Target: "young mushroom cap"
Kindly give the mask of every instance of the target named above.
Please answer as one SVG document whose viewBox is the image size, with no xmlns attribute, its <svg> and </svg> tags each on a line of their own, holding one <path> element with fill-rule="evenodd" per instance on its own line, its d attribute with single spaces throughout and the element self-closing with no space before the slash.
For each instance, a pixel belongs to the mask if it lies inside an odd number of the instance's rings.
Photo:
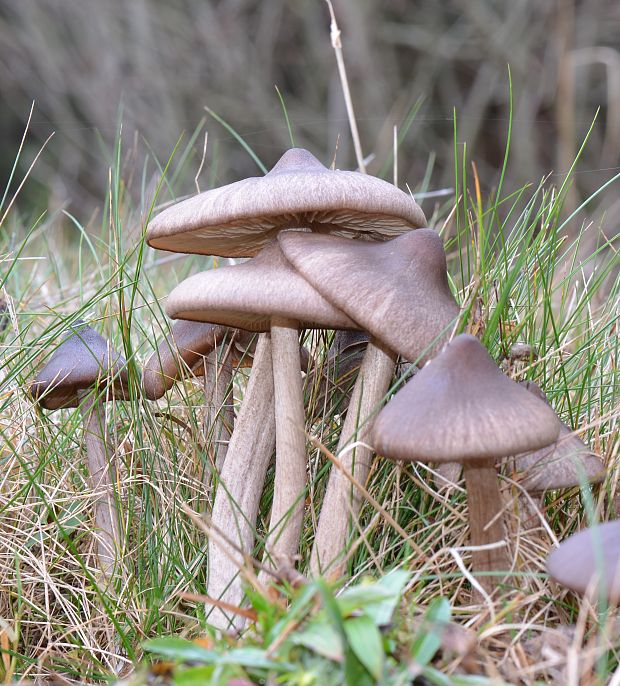
<svg viewBox="0 0 620 686">
<path fill-rule="evenodd" d="M 571 488 L 586 483 L 594 484 L 602 482 L 605 477 L 605 467 L 601 458 L 592 452 L 585 443 L 578 438 L 570 428 L 562 424 L 557 441 L 551 445 L 527 453 L 516 455 L 514 459 L 514 470 L 519 473 L 519 483 L 529 492 L 536 493 L 554 489 L 560 489 Z"/>
<path fill-rule="evenodd" d="M 558 440 L 554 443 L 534 451 L 516 455 L 512 460 L 512 466 L 519 475 L 520 484 L 531 493 L 541 493 L 548 490 L 578 487 L 582 482 L 599 483 L 605 479 L 605 467 L 603 461 L 584 444 L 567 425 L 561 424 Z M 530 380 L 519 382 L 521 386 L 551 407 L 546 395 L 536 383 Z"/>
<path fill-rule="evenodd" d="M 71 327 L 72 333 L 66 336 L 41 370 L 29 388 L 30 394 L 44 408 L 49 410 L 76 407 L 80 404 L 80 391 L 113 383 L 113 397 L 124 399 L 128 397 L 128 381 L 125 358 L 111 349 L 109 342 L 80 320 Z"/>
<path fill-rule="evenodd" d="M 470 335 L 462 334 L 451 341 L 440 354 L 422 369 L 395 395 L 378 416 L 373 427 L 374 445 L 380 453 L 393 459 L 444 462 L 472 462 L 503 457 L 549 445 L 557 439 L 560 423 L 552 409 L 503 374 L 477 339 Z"/>
<path fill-rule="evenodd" d="M 327 328 L 354 329 L 359 327 L 342 312 L 335 308 L 295 271 L 283 256 L 277 242 L 272 240 L 254 259 L 239 265 L 222 267 L 197 274 L 185 280 L 170 293 L 166 303 L 166 313 L 173 318 L 212 322 L 253 331 L 269 331 L 273 317 L 280 317 L 297 321 L 304 328 Z"/>
<path fill-rule="evenodd" d="M 335 358 L 344 353 L 351 352 L 354 347 L 356 350 L 365 349 L 370 340 L 370 336 L 367 332 L 360 330 L 342 330 L 336 332 L 328 353 L 330 357 Z"/>
<path fill-rule="evenodd" d="M 322 295 L 385 345 L 409 360 L 426 360 L 434 354 L 449 335 L 459 313 L 459 308 L 452 295 L 448 284 L 445 255 L 442 239 L 431 229 L 419 229 L 382 243 L 351 241 L 337 237 L 309 233 L 285 232 L 279 234 L 278 240 L 286 257 L 293 265 Z"/>
<path fill-rule="evenodd" d="M 146 397 L 151 400 L 158 400 L 173 386 L 175 382 L 184 376 L 184 372 L 188 368 L 198 375 L 204 374 L 203 358 L 222 343 L 229 344 L 236 342 L 239 332 L 226 327 L 208 323 L 179 320 L 173 324 L 169 335 L 159 345 L 157 349 L 148 359 L 143 370 L 143 386 Z"/>
<path fill-rule="evenodd" d="M 296 148 L 287 151 L 266 176 L 249 178 L 205 192 L 174 205 L 160 213 L 149 223 L 146 242 L 152 247 L 176 252 L 197 253 L 235 257 L 252 257 L 283 228 L 306 227 L 319 232 L 328 232 L 351 238 L 363 237 L 372 240 L 385 240 L 410 229 L 424 226 L 426 222 L 423 212 L 410 195 L 381 179 L 357 172 L 326 169 L 308 150 Z"/>
<path fill-rule="evenodd" d="M 348 406 L 353 386 L 362 363 L 370 338 L 368 333 L 363 331 L 338 331 L 328 351 L 324 364 L 315 368 L 315 372 L 318 376 L 318 382 L 315 388 L 315 399 L 314 406 L 331 413 L 335 411 L 342 412 L 346 410 Z M 325 402 L 331 403 L 330 408 L 325 408 Z"/>
<path fill-rule="evenodd" d="M 611 521 L 582 531 L 568 538 L 547 557 L 547 569 L 552 578 L 560 584 L 582 595 L 594 585 L 604 592 L 608 599 L 613 599 L 617 602 L 620 597 L 620 521 Z"/>
</svg>

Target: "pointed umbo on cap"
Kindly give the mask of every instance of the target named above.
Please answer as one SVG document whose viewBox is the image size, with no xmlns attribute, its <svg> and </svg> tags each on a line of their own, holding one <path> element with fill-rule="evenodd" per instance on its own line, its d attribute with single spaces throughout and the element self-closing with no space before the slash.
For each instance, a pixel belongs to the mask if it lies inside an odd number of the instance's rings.
<svg viewBox="0 0 620 686">
<path fill-rule="evenodd" d="M 34 380 L 29 389 L 31 395 L 44 409 L 52 410 L 79 406 L 79 392 L 94 388 L 101 388 L 113 381 L 113 392 L 112 397 L 124 399 L 128 397 L 128 381 L 125 358 L 111 349 L 109 342 L 82 321 L 78 321 L 71 326 L 71 333 L 63 340 Z"/>
<path fill-rule="evenodd" d="M 421 370 L 396 394 L 379 414 L 373 426 L 373 444 L 378 452 L 392 459 L 463 463 L 503 457 L 548 445 L 557 439 L 560 423 L 552 409 L 503 374 L 477 339 L 471 335 L 463 334 L 449 342 L 442 352 Z"/>
<path fill-rule="evenodd" d="M 324 233 L 334 233 L 349 238 L 366 238 L 372 240 L 384 240 L 408 230 L 424 226 L 426 222 L 423 212 L 411 196 L 383 180 L 359 172 L 329 170 L 307 150 L 296 148 L 287 151 L 266 176 L 249 178 L 199 194 L 168 208 L 156 216 L 149 224 L 146 239 L 151 247 L 170 251 L 236 257 L 253 256 L 283 228 L 307 228 Z"/>
<path fill-rule="evenodd" d="M 425 361 L 440 349 L 451 333 L 460 310 L 452 295 L 448 284 L 446 260 L 442 239 L 431 229 L 418 229 L 383 243 L 349 241 L 338 237 L 291 231 L 280 233 L 278 239 L 285 256 L 302 275 L 328 300 L 389 348 L 411 361 Z"/>
<path fill-rule="evenodd" d="M 169 295 L 165 308 L 169 317 L 214 323 L 259 332 L 269 331 L 273 317 L 281 317 L 298 321 L 303 328 L 328 328 L 351 329 L 358 328 L 354 322 L 328 302 L 294 270 L 283 256 L 277 242 L 273 241 L 253 259 L 240 265 L 222 267 L 206 271 L 190 277 L 177 286 Z"/>
<path fill-rule="evenodd" d="M 603 461 L 587 447 L 585 443 L 579 439 L 569 427 L 562 423 L 558 439 L 555 443 L 537 450 L 517 455 L 510 460 L 521 485 L 532 494 L 554 489 L 571 488 L 585 483 L 598 483 L 604 480 L 605 470 Z M 534 381 L 524 381 L 521 385 L 550 406 L 546 395 Z"/>
<path fill-rule="evenodd" d="M 185 373 L 188 368 L 198 375 L 204 373 L 203 358 L 223 343 L 234 345 L 239 335 L 237 330 L 207 323 L 179 320 L 172 325 L 169 335 L 159 345 L 157 349 L 148 359 L 143 370 L 143 386 L 147 399 L 154 400 L 161 398 Z"/>
<path fill-rule="evenodd" d="M 568 538 L 547 557 L 547 569 L 552 578 L 560 584 L 583 595 L 593 584 L 604 592 L 608 599 L 613 599 L 616 603 L 620 597 L 620 521 L 611 521 L 582 531 Z"/>
</svg>

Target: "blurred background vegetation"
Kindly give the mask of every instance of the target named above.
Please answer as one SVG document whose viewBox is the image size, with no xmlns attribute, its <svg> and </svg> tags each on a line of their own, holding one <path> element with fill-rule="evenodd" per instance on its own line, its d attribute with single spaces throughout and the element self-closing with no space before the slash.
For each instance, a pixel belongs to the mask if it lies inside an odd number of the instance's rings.
<svg viewBox="0 0 620 686">
<path fill-rule="evenodd" d="M 31 103 L 36 102 L 32 126 L 20 164 L 24 171 L 45 139 L 55 131 L 19 205 L 56 212 L 66 208 L 85 222 L 106 196 L 111 152 L 122 118 L 125 174 L 144 175 L 144 159 L 151 158 L 146 181 L 157 171 L 152 159 L 166 160 L 181 134 L 187 137 L 208 117 L 194 145 L 197 161 L 180 192 L 195 192 L 193 177 L 202 153 L 204 129 L 210 136 L 201 189 L 260 172 L 232 135 L 204 112 L 207 105 L 237 129 L 269 167 L 291 143 L 274 85 L 281 90 L 298 144 L 309 148 L 327 163 L 335 156 L 340 168 L 356 167 L 330 38 L 328 7 L 320 0 L 0 0 L 1 177 L 8 178 Z M 453 109 L 458 117 L 458 142 L 467 142 L 468 156 L 475 160 L 484 192 L 497 184 L 507 135 L 510 97 L 507 64 L 512 71 L 514 130 L 508 181 L 512 189 L 552 173 L 551 182 L 559 185 L 596 113 L 601 108 L 587 149 L 579 164 L 567 212 L 616 172 L 620 161 L 620 4 L 617 0 L 335 0 L 365 154 L 376 153 L 368 171 L 388 173 L 394 124 L 405 130 L 408 113 L 417 112 L 399 153 L 400 177 L 414 188 L 432 167 L 431 188 L 454 185 Z M 607 193 L 589 217 L 602 225 L 608 238 L 616 234 L 620 215 L 620 200 Z"/>
</svg>

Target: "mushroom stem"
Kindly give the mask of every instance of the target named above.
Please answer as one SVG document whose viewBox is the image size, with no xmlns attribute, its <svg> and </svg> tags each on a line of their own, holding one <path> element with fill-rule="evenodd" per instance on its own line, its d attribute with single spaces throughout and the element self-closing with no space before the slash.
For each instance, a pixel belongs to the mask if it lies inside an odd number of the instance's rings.
<svg viewBox="0 0 620 686">
<path fill-rule="evenodd" d="M 506 536 L 502 519 L 498 514 L 503 510 L 503 504 L 499 488 L 497 472 L 494 460 L 479 460 L 474 463 L 464 463 L 463 468 L 466 485 L 470 527 L 470 545 L 475 546 L 482 546 L 504 540 Z M 510 562 L 506 547 L 500 547 L 472 551 L 472 565 L 474 572 L 502 572 L 501 577 L 510 570 Z M 498 577 L 486 574 L 477 579 L 488 594 L 494 590 L 498 582 Z M 492 521 L 491 525 L 487 526 Z"/>
<path fill-rule="evenodd" d="M 84 436 L 91 489 L 97 494 L 95 501 L 95 520 L 97 532 L 96 553 L 100 568 L 107 578 L 112 574 L 116 557 L 121 548 L 120 530 L 116 500 L 113 486 L 115 482 L 114 453 L 106 440 L 105 421 L 105 413 L 103 401 L 96 391 L 78 391 L 79 404 L 84 426 Z"/>
<path fill-rule="evenodd" d="M 224 345 L 221 352 L 217 347 L 207 355 L 204 361 L 205 366 L 203 379 L 205 400 L 204 435 L 211 446 L 216 472 L 220 473 L 226 457 L 234 423 L 234 412 L 232 392 L 232 371 L 231 352 L 228 346 Z M 207 474 L 207 481 L 210 481 L 210 474 Z"/>
<path fill-rule="evenodd" d="M 276 465 L 273 501 L 267 546 L 267 552 L 274 565 L 294 566 L 294 558 L 298 554 L 304 513 L 304 496 L 306 485 L 306 456 L 305 419 L 302 380 L 300 371 L 299 322 L 283 318 L 274 318 L 271 323 L 271 329 L 276 427 Z"/>
<path fill-rule="evenodd" d="M 269 334 L 261 334 L 258 338 L 252 371 L 221 473 L 211 516 L 212 530 L 209 537 L 208 550 L 209 573 L 207 591 L 211 597 L 238 606 L 243 598 L 243 590 L 239 571 L 244 563 L 243 555 L 250 555 L 253 548 L 257 515 L 267 469 L 275 444 L 275 416 L 274 409 L 271 343 Z M 222 609 L 207 604 L 206 609 L 209 623 L 218 629 L 241 628 L 244 619 L 234 616 L 230 616 Z M 220 531 L 240 549 L 233 549 L 218 535 Z"/>
<path fill-rule="evenodd" d="M 343 454 L 343 450 L 353 441 L 367 442 L 372 423 L 367 421 L 387 394 L 396 364 L 396 355 L 373 337 L 367 347 L 352 394 L 337 448 L 337 455 L 343 467 L 363 484 L 368 479 L 373 452 L 370 448 L 361 445 Z M 362 498 L 341 470 L 332 467 L 322 506 L 311 556 L 310 567 L 312 575 L 325 574 L 336 577 L 343 573 L 342 563 L 338 561 L 346 544 L 351 516 L 356 517 L 361 509 Z"/>
</svg>

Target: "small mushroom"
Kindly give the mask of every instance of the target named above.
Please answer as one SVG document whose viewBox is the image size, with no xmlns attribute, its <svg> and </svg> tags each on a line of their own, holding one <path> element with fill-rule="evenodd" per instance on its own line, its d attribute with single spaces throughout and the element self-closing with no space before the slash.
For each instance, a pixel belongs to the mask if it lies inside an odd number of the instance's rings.
<svg viewBox="0 0 620 686">
<path fill-rule="evenodd" d="M 463 334 L 453 339 L 438 356 L 416 374 L 390 401 L 377 417 L 373 429 L 373 444 L 382 455 L 396 460 L 434 462 L 459 462 L 463 464 L 468 499 L 471 545 L 476 547 L 498 542 L 505 538 L 501 513 L 503 505 L 498 485 L 496 462 L 503 457 L 551 445 L 557 438 L 561 426 L 554 412 L 547 405 L 502 374 L 479 341 L 471 335 Z M 504 547 L 473 550 L 473 571 L 483 573 L 507 571 L 510 563 Z M 482 576 L 479 581 L 489 593 L 494 587 L 493 576 Z"/>
<path fill-rule="evenodd" d="M 107 577 L 112 573 L 115 560 L 121 549 L 121 534 L 113 486 L 115 482 L 114 453 L 107 441 L 106 434 L 104 402 L 115 398 L 128 399 L 128 381 L 124 358 L 112 350 L 109 343 L 81 320 L 71 326 L 71 332 L 60 344 L 36 377 L 29 389 L 30 393 L 42 408 L 49 410 L 78 407 L 82 413 L 88 467 L 92 491 L 104 491 L 95 501 L 95 520 L 97 528 L 97 556 L 100 567 Z"/>
<path fill-rule="evenodd" d="M 369 334 L 363 331 L 338 330 L 327 353 L 326 359 L 323 365 L 315 369 L 315 379 L 311 382 L 314 387 L 314 405 L 324 416 L 330 416 L 335 412 L 340 414 L 346 412 L 350 401 L 352 390 L 370 339 Z"/>
<path fill-rule="evenodd" d="M 602 593 L 609 602 L 616 603 L 620 600 L 620 521 L 612 521 L 589 528 L 571 536 L 560 544 L 547 558 L 547 569 L 551 577 L 558 583 L 580 594 L 584 594 L 588 591 Z"/>
<path fill-rule="evenodd" d="M 519 477 L 520 484 L 530 493 L 539 495 L 549 490 L 571 488 L 586 483 L 598 483 L 604 480 L 605 468 L 603 461 L 584 444 L 569 427 L 562 423 L 557 441 L 551 445 L 510 458 L 509 462 Z M 520 384 L 551 407 L 545 394 L 535 382 L 527 381 Z"/>
<path fill-rule="evenodd" d="M 459 309 L 449 289 L 445 254 L 441 238 L 431 229 L 419 229 L 382 243 L 350 241 L 334 236 L 294 232 L 281 232 L 278 240 L 286 257 L 300 274 L 330 302 L 372 335 L 356 384 L 337 449 L 339 455 L 352 439 L 363 442 L 370 427 L 367 421 L 386 395 L 394 373 L 397 353 L 411 361 L 427 361 L 449 336 L 459 314 Z M 361 507 L 361 496 L 352 490 L 349 481 L 341 471 L 332 469 L 323 502 L 311 558 L 311 569 L 314 574 L 329 572 L 336 576 L 341 571 L 337 565 L 347 539 L 351 508 L 355 516 Z M 354 450 L 344 453 L 340 460 L 343 467 L 363 483 L 369 475 L 372 451 L 361 445 Z"/>
<path fill-rule="evenodd" d="M 204 425 L 205 435 L 212 446 L 215 467 L 219 472 L 224 461 L 234 422 L 234 412 L 232 394 L 232 370 L 235 359 L 239 357 L 237 347 L 240 335 L 237 330 L 205 323 L 179 320 L 171 328 L 170 335 L 161 342 L 156 350 L 148 359 L 143 370 L 143 385 L 146 397 L 152 400 L 160 399 L 188 369 L 198 376 L 203 376 L 205 400 L 205 412 Z"/>
</svg>

